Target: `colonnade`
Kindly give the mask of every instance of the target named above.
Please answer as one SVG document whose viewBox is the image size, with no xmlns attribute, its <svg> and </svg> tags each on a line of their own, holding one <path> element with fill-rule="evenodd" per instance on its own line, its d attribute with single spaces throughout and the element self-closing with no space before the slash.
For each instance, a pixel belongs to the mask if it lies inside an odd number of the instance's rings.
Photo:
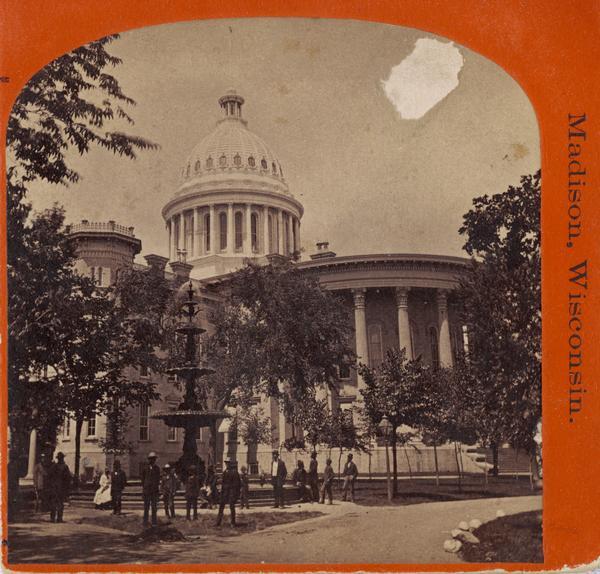
<svg viewBox="0 0 600 574">
<path fill-rule="evenodd" d="M 352 292 L 354 305 L 356 352 L 358 360 L 365 364 L 369 364 L 369 349 L 366 310 L 366 288 L 354 288 Z M 447 291 L 438 289 L 436 292 L 438 333 L 439 364 L 443 366 L 453 366 L 452 348 L 448 315 L 448 308 Z M 407 358 L 411 359 L 415 358 L 410 328 L 410 320 L 408 310 L 408 299 L 410 288 L 404 287 L 395 287 L 395 295 L 398 325 L 399 349 L 405 349 Z M 358 379 L 359 388 L 364 387 L 364 381 L 359 374 Z"/>
<path fill-rule="evenodd" d="M 171 261 L 181 260 L 183 252 L 188 260 L 209 255 L 243 256 L 248 257 L 271 254 L 290 255 L 300 249 L 300 219 L 290 211 L 258 204 L 228 202 L 183 211 L 172 216 L 167 222 L 169 234 L 169 257 Z"/>
</svg>

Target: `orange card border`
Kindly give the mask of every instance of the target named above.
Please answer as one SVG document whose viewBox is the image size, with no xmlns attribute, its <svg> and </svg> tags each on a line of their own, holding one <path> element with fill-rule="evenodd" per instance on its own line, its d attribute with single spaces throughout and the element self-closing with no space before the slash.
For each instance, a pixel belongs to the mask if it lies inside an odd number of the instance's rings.
<svg viewBox="0 0 600 574">
<path fill-rule="evenodd" d="M 3 143 L 11 105 L 28 78 L 52 59 L 80 45 L 104 35 L 157 24 L 198 19 L 253 17 L 311 17 L 365 20 L 415 28 L 444 36 L 496 62 L 520 84 L 536 110 L 541 136 L 543 184 L 542 209 L 543 407 L 544 467 L 544 564 L 448 564 L 260 565 L 244 564 L 78 565 L 20 565 L 7 563 L 7 545 L 3 542 L 3 563 L 12 570 L 33 572 L 66 571 L 212 572 L 217 571 L 429 571 L 476 571 L 491 567 L 509 570 L 545 570 L 591 562 L 600 556 L 600 447 L 595 440 L 600 427 L 598 386 L 592 376 L 600 370 L 600 354 L 591 352 L 599 334 L 600 310 L 595 284 L 598 241 L 594 241 L 600 229 L 598 185 L 598 149 L 593 135 L 598 135 L 600 75 L 596 74 L 600 53 L 597 37 L 600 26 L 600 3 L 596 0 L 485 0 L 379 0 L 364 2 L 297 0 L 293 4 L 284 0 L 230 0 L 225 3 L 201 3 L 190 0 L 107 0 L 103 2 L 18 0 L 5 0 L 0 6 L 0 75 L 9 79 L 0 84 L 0 113 Z M 587 388 L 582 412 L 570 424 L 568 409 L 568 269 L 587 258 L 590 282 L 584 313 L 584 384 Z M 583 232 L 572 249 L 567 249 L 568 114 L 586 114 L 585 162 L 588 169 L 587 186 L 581 203 Z M 0 207 L 0 264 L 3 270 L 0 282 L 2 391 L 2 417 L 7 417 L 6 382 L 7 341 L 6 230 L 6 201 Z M 2 508 L 3 540 L 7 541 L 6 502 L 7 425 L 0 425 L 2 464 Z M 0 166 L 5 174 L 5 153 L 1 153 Z M 1 183 L 5 195 L 5 177 Z"/>
</svg>

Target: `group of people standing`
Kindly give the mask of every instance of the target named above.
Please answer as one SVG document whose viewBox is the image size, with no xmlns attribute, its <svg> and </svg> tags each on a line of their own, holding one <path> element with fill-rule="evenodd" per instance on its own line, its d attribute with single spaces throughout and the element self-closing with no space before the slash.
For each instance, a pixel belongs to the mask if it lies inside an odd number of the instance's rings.
<svg viewBox="0 0 600 574">
<path fill-rule="evenodd" d="M 236 525 L 235 505 L 240 500 L 242 508 L 249 508 L 249 478 L 246 466 L 241 467 L 241 475 L 233 461 L 225 461 L 225 469 L 222 475 L 220 493 L 217 487 L 217 477 L 212 466 L 208 467 L 206 475 L 193 465 L 188 466 L 184 480 L 187 520 L 198 520 L 198 500 L 201 495 L 210 509 L 218 501 L 219 507 L 216 524 L 221 525 L 225 506 L 229 506 L 231 524 Z M 36 511 L 50 511 L 51 522 L 63 522 L 64 501 L 68 498 L 72 477 L 68 467 L 64 461 L 64 453 L 58 452 L 54 463 L 43 454 L 34 472 L 34 486 L 36 497 Z M 162 496 L 165 514 L 169 519 L 175 517 L 175 496 L 181 482 L 171 464 L 165 464 L 162 471 L 157 464 L 157 454 L 151 451 L 141 474 L 142 491 L 144 504 L 143 526 L 157 525 L 158 502 Z M 303 502 L 319 502 L 323 505 L 327 496 L 329 504 L 333 503 L 333 483 L 335 476 L 331 459 L 327 459 L 325 468 L 319 482 L 317 455 L 315 451 L 311 454 L 308 472 L 301 460 L 297 461 L 297 466 L 292 474 L 292 480 L 298 490 L 298 499 Z M 120 460 L 114 460 L 112 473 L 107 468 L 101 478 L 93 501 L 98 509 L 112 507 L 113 514 L 121 514 L 122 496 L 127 483 L 126 473 L 121 469 Z M 284 487 L 288 474 L 284 461 L 280 459 L 279 452 L 275 450 L 272 456 L 271 479 L 274 491 L 274 508 L 285 508 Z M 354 501 L 355 487 L 358 471 L 350 452 L 343 470 L 344 482 L 341 499 Z"/>
<path fill-rule="evenodd" d="M 333 504 L 333 484 L 335 476 L 331 459 L 327 459 L 320 486 L 319 488 L 319 479 L 317 453 L 313 451 L 310 458 L 309 468 L 307 472 L 302 460 L 297 460 L 297 465 L 292 474 L 292 481 L 298 489 L 297 493 L 298 499 L 302 502 L 318 502 L 324 505 L 327 496 L 329 504 Z M 285 507 L 284 494 L 284 487 L 288 472 L 284 462 L 279 458 L 279 452 L 275 450 L 273 454 L 273 459 L 271 472 L 275 503 L 273 508 L 281 508 Z M 354 503 L 355 493 L 355 483 L 358 476 L 358 470 L 356 465 L 353 461 L 353 455 L 349 452 L 343 471 L 344 481 L 342 493 L 342 500 L 346 501 L 349 493 L 350 499 Z"/>
<path fill-rule="evenodd" d="M 41 455 L 40 460 L 35 467 L 33 479 L 35 498 L 35 511 L 50 512 L 50 518 L 51 522 L 63 523 L 63 519 L 64 505 L 69 495 L 72 477 L 70 470 L 64 461 L 64 453 L 58 452 L 56 456 L 56 461 L 54 462 L 45 454 Z"/>
<path fill-rule="evenodd" d="M 202 496 L 210 509 L 218 501 L 219 509 L 216 526 L 221 524 L 225 506 L 229 505 L 232 526 L 236 523 L 235 506 L 243 490 L 244 479 L 239 474 L 234 464 L 226 460 L 226 469 L 223 473 L 221 480 L 221 491 L 217 490 L 217 477 L 212 466 L 208 467 L 206 476 L 202 476 L 199 468 L 195 465 L 190 465 L 186 470 L 186 475 L 182 482 L 185 490 L 186 508 L 186 520 L 198 520 L 198 500 Z M 144 513 L 143 520 L 144 526 L 157 525 L 158 500 L 162 496 L 166 517 L 171 518 L 175 517 L 175 496 L 181 482 L 173 467 L 168 464 L 164 465 L 162 475 L 159 467 L 156 463 L 157 457 L 156 453 L 152 452 L 148 454 L 148 463 L 144 468 L 141 475 L 142 489 L 144 504 Z M 246 487 L 249 482 L 245 480 Z"/>
</svg>

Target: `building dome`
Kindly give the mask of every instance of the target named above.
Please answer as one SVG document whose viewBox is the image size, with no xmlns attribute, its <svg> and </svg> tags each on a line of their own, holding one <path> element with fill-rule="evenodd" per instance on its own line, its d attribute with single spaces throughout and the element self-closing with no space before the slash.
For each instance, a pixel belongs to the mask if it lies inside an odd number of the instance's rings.
<svg viewBox="0 0 600 574">
<path fill-rule="evenodd" d="M 242 116 L 243 98 L 231 90 L 218 100 L 225 116 L 218 121 L 216 127 L 194 147 L 180 171 L 180 188 L 176 195 L 183 195 L 196 188 L 198 184 L 205 186 L 211 182 L 234 179 L 244 187 L 256 185 L 258 179 L 275 191 L 287 194 L 289 192 L 279 160 L 263 139 L 248 129 L 247 122 Z"/>
<path fill-rule="evenodd" d="M 248 129 L 246 120 L 242 116 L 243 97 L 230 90 L 218 100 L 223 113 L 213 130 L 194 147 L 180 171 L 180 180 L 174 193 L 161 211 L 169 232 L 169 260 L 174 261 L 186 261 L 194 266 L 191 275 L 195 279 L 226 273 L 242 266 L 248 259 L 261 260 L 271 255 L 298 256 L 300 249 L 300 221 L 303 214 L 303 206 L 289 191 L 280 162 L 273 152 L 261 138 Z"/>
</svg>

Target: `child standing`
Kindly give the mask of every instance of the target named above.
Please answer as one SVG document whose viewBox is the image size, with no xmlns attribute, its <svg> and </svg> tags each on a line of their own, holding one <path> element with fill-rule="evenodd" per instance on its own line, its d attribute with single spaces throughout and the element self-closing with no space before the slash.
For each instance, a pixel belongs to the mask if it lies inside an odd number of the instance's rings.
<svg viewBox="0 0 600 574">
<path fill-rule="evenodd" d="M 195 465 L 191 465 L 188 469 L 188 475 L 185 488 L 186 506 L 186 519 L 191 520 L 191 512 L 193 508 L 193 520 L 198 520 L 197 511 L 197 506 L 200 489 L 200 482 L 198 474 L 197 474 Z"/>
</svg>

